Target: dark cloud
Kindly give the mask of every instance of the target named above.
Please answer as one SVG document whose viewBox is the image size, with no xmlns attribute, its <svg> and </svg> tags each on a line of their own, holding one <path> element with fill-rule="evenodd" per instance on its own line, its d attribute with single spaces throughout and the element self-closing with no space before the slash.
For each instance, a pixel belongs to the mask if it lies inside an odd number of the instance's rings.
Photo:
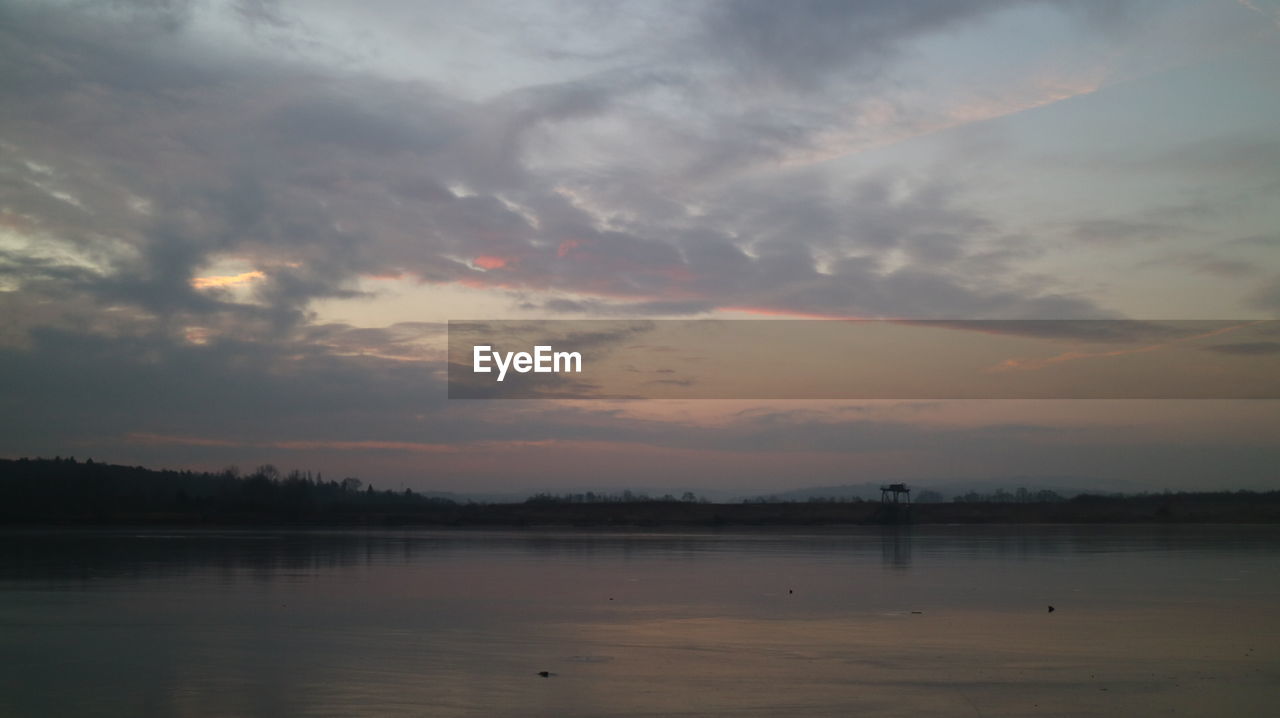
<svg viewBox="0 0 1280 718">
<path fill-rule="evenodd" d="M 1093 0 L 922 0 L 906 3 L 889 0 L 801 0 L 781 3 L 768 0 L 722 0 L 706 4 L 699 44 L 742 81 L 782 89 L 809 91 L 831 80 L 867 80 L 884 72 L 889 62 L 908 50 L 910 43 L 928 35 L 950 31 L 1005 8 L 1020 6 L 1052 6 L 1100 31 L 1117 35 L 1141 20 L 1143 8 L 1151 2 L 1097 2 Z"/>
<path fill-rule="evenodd" d="M 397 117 L 373 107 L 357 98 L 334 96 L 308 97 L 275 110 L 265 122 L 265 130 L 274 130 L 274 139 L 279 142 L 297 145 L 307 151 L 323 151 L 338 148 L 377 155 L 384 155 L 400 152 L 429 152 L 442 146 L 462 132 L 447 116 L 419 116 L 415 125 L 406 124 L 403 117 Z"/>
<path fill-rule="evenodd" d="M 1256 264 L 1241 260 L 1224 257 L 1208 251 L 1198 251 L 1194 252 L 1176 253 L 1156 259 L 1148 260 L 1138 264 L 1138 268 L 1153 267 L 1181 267 L 1196 273 L 1220 277 L 1235 278 L 1250 276 L 1258 272 L 1259 268 Z"/>
<path fill-rule="evenodd" d="M 1157 241 L 1175 238 L 1186 233 L 1186 229 L 1175 225 L 1158 222 L 1118 219 L 1091 219 L 1074 223 L 1070 231 L 1073 236 L 1081 241 L 1101 243 L 1120 243 L 1134 241 Z"/>
<path fill-rule="evenodd" d="M 83 267 L 64 264 L 49 258 L 29 255 L 7 250 L 0 250 L 0 276 L 12 280 L 25 280 L 29 285 L 42 284 L 61 284 L 74 285 L 90 281 L 97 275 L 93 271 Z"/>
<path fill-rule="evenodd" d="M 940 31 L 1012 3 L 1001 0 L 982 0 L 967 2 L 944 0 L 904 3 L 880 0 L 850 2 L 845 0 L 806 0 L 782 3 L 765 0 L 727 0 L 707 4 L 704 43 L 735 73 L 754 83 L 762 81 L 778 86 L 809 89 L 837 74 L 866 77 L 881 70 L 887 58 L 901 51 L 903 43 L 925 34 Z"/>
</svg>

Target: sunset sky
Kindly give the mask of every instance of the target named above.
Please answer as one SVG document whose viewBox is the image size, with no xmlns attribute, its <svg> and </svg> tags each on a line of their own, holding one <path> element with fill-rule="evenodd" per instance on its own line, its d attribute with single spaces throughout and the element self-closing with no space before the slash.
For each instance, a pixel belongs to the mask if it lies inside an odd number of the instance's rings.
<svg viewBox="0 0 1280 718">
<path fill-rule="evenodd" d="M 620 487 L 758 492 L 864 481 L 1017 477 L 1029 486 L 1073 477 L 1152 488 L 1280 488 L 1280 400 L 588 401 L 447 400 L 445 321 L 513 319 L 799 318 L 1256 320 L 1280 316 L 1280 3 L 1262 0 L 1040 1 L 430 2 L 426 1 L 0 2 L 0 456 L 85 456 L 109 462 L 212 470 L 266 464 L 360 477 L 378 487 L 471 492 Z M 1232 351 L 1280 359 L 1280 335 Z"/>
</svg>

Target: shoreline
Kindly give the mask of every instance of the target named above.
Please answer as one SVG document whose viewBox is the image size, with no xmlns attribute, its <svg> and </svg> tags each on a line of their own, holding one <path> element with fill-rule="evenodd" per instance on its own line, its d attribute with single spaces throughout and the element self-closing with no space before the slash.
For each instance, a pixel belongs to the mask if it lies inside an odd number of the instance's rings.
<svg viewBox="0 0 1280 718">
<path fill-rule="evenodd" d="M 428 528 L 518 529 L 523 528 L 814 528 L 973 525 L 1047 525 L 1280 525 L 1280 502 L 1228 503 L 1171 500 L 1156 496 L 1146 500 L 1123 498 L 1041 504 L 916 504 L 909 509 L 873 503 L 721 504 L 611 503 L 603 504 L 465 504 L 433 507 L 413 512 L 340 512 L 285 516 L 252 512 L 181 513 L 177 512 L 125 512 L 5 517 L 0 528 L 47 527 L 302 528 Z"/>
</svg>

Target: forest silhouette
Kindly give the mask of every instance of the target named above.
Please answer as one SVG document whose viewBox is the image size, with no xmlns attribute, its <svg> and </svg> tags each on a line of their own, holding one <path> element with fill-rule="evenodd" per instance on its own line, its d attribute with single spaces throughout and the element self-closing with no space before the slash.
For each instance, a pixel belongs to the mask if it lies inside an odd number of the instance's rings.
<svg viewBox="0 0 1280 718">
<path fill-rule="evenodd" d="M 1149 522 L 1280 523 L 1280 492 L 1235 491 L 1081 495 L 1066 499 L 1052 492 L 1023 490 L 988 494 L 965 493 L 948 502 L 935 492 L 921 492 L 932 500 L 899 507 L 860 499 L 815 499 L 792 503 L 759 496 L 733 503 L 712 503 L 690 492 L 653 496 L 628 490 L 612 493 L 534 494 L 521 503 L 486 503 L 427 495 L 410 490 L 380 490 L 352 476 L 330 481 L 318 473 L 292 471 L 286 474 L 267 464 L 245 474 L 233 466 L 218 472 L 159 470 L 58 457 L 51 459 L 0 459 L 0 524 L 37 524 L 310 525 L 561 526 L 742 526 L 907 523 L 1144 523 Z"/>
</svg>

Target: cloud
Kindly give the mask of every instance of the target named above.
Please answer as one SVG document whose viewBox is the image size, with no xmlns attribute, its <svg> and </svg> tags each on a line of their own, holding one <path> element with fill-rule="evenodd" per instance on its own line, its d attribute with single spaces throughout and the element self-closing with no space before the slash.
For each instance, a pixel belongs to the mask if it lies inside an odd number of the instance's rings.
<svg viewBox="0 0 1280 718">
<path fill-rule="evenodd" d="M 421 322 L 401 322 L 385 327 L 353 327 L 349 325 L 336 323 L 308 325 L 299 337 L 299 341 L 322 349 L 338 356 L 365 356 L 402 361 L 438 361 L 444 358 L 445 352 L 441 345 L 446 328 L 444 324 Z"/>
<path fill-rule="evenodd" d="M 196 277 L 191 280 L 192 286 L 197 289 L 222 288 L 246 284 L 267 276 L 259 269 L 232 275 L 221 275 L 202 277 Z"/>
<path fill-rule="evenodd" d="M 1257 308 L 1275 313 L 1280 313 L 1280 276 L 1262 283 L 1251 295 L 1251 302 Z"/>
<path fill-rule="evenodd" d="M 1011 4 L 1002 0 L 981 0 L 974 2 L 925 1 L 906 4 L 885 1 L 851 2 L 808 0 L 783 4 L 762 0 L 707 3 L 702 44 L 746 82 L 808 90 L 838 73 L 852 73 L 866 77 L 881 71 L 886 61 L 901 51 L 905 43 L 926 34 L 941 31 Z"/>
<path fill-rule="evenodd" d="M 71 164 L 85 168 L 67 188 L 89 211 L 58 211 L 45 191 L 41 222 L 57 221 L 57 242 L 98 253 L 99 276 L 77 288 L 106 301 L 161 316 L 176 326 L 244 321 L 276 334 L 305 325 L 311 303 L 322 298 L 356 298 L 361 275 L 405 273 L 426 282 L 575 295 L 536 302 L 549 311 L 618 313 L 660 311 L 699 313 L 725 306 L 828 316 L 1097 316 L 1106 314 L 1086 299 L 1011 274 L 1007 256 L 985 251 L 1000 231 L 993 219 L 966 207 L 954 184 L 886 173 L 843 184 L 818 173 L 683 186 L 685 202 L 702 206 L 699 213 L 654 214 L 642 206 L 651 174 L 615 175 L 617 204 L 573 197 L 581 172 L 538 163 L 538 145 L 583 121 L 628 119 L 620 103 L 699 83 L 695 76 L 664 69 L 607 69 L 570 80 L 523 87 L 477 103 L 430 84 L 326 72 L 285 55 L 265 60 L 185 51 L 163 37 L 193 31 L 193 5 L 164 10 L 152 31 L 124 31 L 108 19 L 99 30 L 67 7 L 44 14 L 17 13 L 29 34 L 14 42 L 62 71 L 20 63 L 26 77 L 3 120 L 25 147 L 39 148 L 36 159 L 71 177 Z M 806 4 L 783 13 L 772 4 L 730 3 L 708 7 L 707 31 L 740 49 L 707 48 L 714 57 L 751 52 L 770 76 L 794 79 L 799 63 L 832 67 L 894 52 L 896 43 L 981 16 L 999 5 Z M 262 268 L 248 303 L 195 291 L 216 286 L 205 268 L 232 256 Z M 752 152 L 730 142 L 689 146 L 701 164 Z M 281 21 L 280 10 L 247 3 L 235 11 L 251 19 Z M 95 117 L 95 141 L 76 135 L 72 118 Z M 778 134 L 780 146 L 801 146 L 811 131 Z M 824 28 L 854 28 L 869 40 L 862 45 Z M 715 116 L 725 138 L 737 131 L 734 118 Z M 901 250 L 905 266 L 884 267 L 884 255 Z M 758 24 L 777 19 L 780 45 Z M 790 47 L 806 33 L 817 33 L 810 49 Z M 592 182 L 591 196 L 609 191 L 610 181 Z"/>
<path fill-rule="evenodd" d="M 1251 235 L 1253 236 L 1242 237 L 1231 241 L 1232 245 L 1249 248 L 1264 249 L 1271 249 L 1280 247 L 1280 235 Z"/>
<path fill-rule="evenodd" d="M 1186 229 L 1173 225 L 1157 222 L 1117 219 L 1090 219 L 1074 223 L 1070 229 L 1072 235 L 1081 241 L 1107 243 L 1137 241 L 1157 241 L 1175 238 L 1185 233 Z"/>
<path fill-rule="evenodd" d="M 1055 339 L 1067 342 L 1080 342 L 1105 344 L 1180 341 L 1202 335 L 1207 331 L 1222 328 L 1222 322 L 1172 321 L 1152 321 L 1121 319 L 1097 320 L 1008 320 L 995 321 L 973 320 L 934 321 L 924 320 L 901 320 L 902 323 L 928 325 L 965 331 Z"/>
<path fill-rule="evenodd" d="M 879 404 L 804 410 L 785 403 L 749 407 L 720 422 L 681 420 L 678 408 L 657 412 L 654 418 L 629 417 L 624 404 L 527 401 L 447 402 L 437 362 L 394 360 L 371 355 L 336 355 L 309 340 L 271 346 L 215 338 L 205 345 L 192 345 L 155 337 L 123 338 L 48 330 L 37 332 L 29 350 L 0 350 L 0 375 L 24 377 L 0 395 L 2 452 L 10 455 L 71 453 L 134 463 L 222 466 L 270 462 L 368 478 L 410 480 L 416 487 L 527 487 L 530 481 L 561 486 L 568 480 L 593 486 L 650 485 L 658 476 L 676 476 L 699 486 L 758 485 L 770 488 L 847 476 L 851 466 L 911 467 L 925 474 L 981 465 L 998 455 L 1004 472 L 1079 465 L 1081 456 L 1097 456 L 1102 445 L 1111 457 L 1128 456 L 1150 476 L 1187 478 L 1203 458 L 1181 466 L 1184 456 L 1157 451 L 1141 441 L 1142 427 L 1075 425 L 1052 421 L 968 422 L 952 426 L 928 421 L 937 403 L 894 412 Z M 1255 481 L 1274 463 L 1274 450 L 1249 459 L 1252 444 L 1234 449 L 1205 437 L 1193 449 L 1237 462 L 1241 481 Z M 375 344 L 381 334 L 332 327 L 327 331 Z M 438 328 L 406 327 L 403 332 L 439 332 Z"/>
<path fill-rule="evenodd" d="M 1175 253 L 1160 258 L 1144 261 L 1136 266 L 1141 267 L 1182 267 L 1200 274 L 1231 278 L 1245 277 L 1256 274 L 1260 269 L 1256 264 L 1241 260 L 1227 258 L 1208 251 L 1199 251 L 1195 252 Z"/>
<path fill-rule="evenodd" d="M 1195 322 L 1177 323 L 1167 340 L 1159 343 L 1103 350 L 1072 350 L 1048 357 L 1034 358 L 1010 358 L 988 369 L 992 372 L 1023 371 L 1038 370 L 1056 364 L 1078 361 L 1146 353 L 1160 351 L 1181 343 L 1222 335 L 1251 327 L 1258 323 L 1252 322 L 1222 326 L 1222 322 L 1214 322 L 1209 326 L 1197 327 Z"/>
<path fill-rule="evenodd" d="M 1212 345 L 1205 347 L 1206 350 L 1224 354 L 1250 356 L 1280 354 L 1280 342 L 1268 341 L 1261 342 L 1248 342 Z"/>
<path fill-rule="evenodd" d="M 1061 319 L 1117 316 L 1125 308 L 1100 304 L 1093 285 L 1058 273 L 1047 240 L 1024 229 L 1038 224 L 999 204 L 1006 188 L 983 180 L 986 150 L 962 163 L 910 161 L 869 151 L 1097 88 L 1092 69 L 1028 73 L 938 95 L 904 90 L 905 68 L 929 41 L 951 40 L 1016 5 L 1010 2 L 738 2 L 610 8 L 608 22 L 574 27 L 553 7 L 387 5 L 384 22 L 311 3 L 140 2 L 0 4 L 0 235 L 0 364 L 11 381 L 5 386 L 7 451 L 64 453 L 67 442 L 106 447 L 123 435 L 200 438 L 270 451 L 285 446 L 377 451 L 377 447 L 567 440 L 740 451 L 766 441 L 762 428 L 714 434 L 561 406 L 492 407 L 445 404 L 439 324 L 356 325 L 372 275 L 471 287 L 508 300 L 513 311 L 605 316 L 702 315 L 730 309 L 777 316 Z M 1236 187 L 1275 181 L 1274 137 L 1227 134 L 1211 146 L 1181 145 L 1062 166 L 1082 172 L 1215 177 Z M 1081 218 L 1068 211 L 1058 224 L 1114 239 L 1138 240 L 1184 230 L 1172 220 Z M 1129 33 L 1136 5 L 1030 4 L 1085 18 L 1072 32 Z M 919 447 L 888 430 L 864 426 L 870 452 L 876 438 Z M 168 444 L 171 457 L 232 447 Z M 1280 307 L 1268 284 L 1255 295 L 1260 308 Z M 838 449 L 838 430 L 809 448 Z M 1016 153 L 1018 144 L 991 128 L 996 144 Z M 456 33 L 448 42 L 425 42 L 425 33 Z M 1070 204 L 1046 189 L 1046 204 Z"/>
</svg>

